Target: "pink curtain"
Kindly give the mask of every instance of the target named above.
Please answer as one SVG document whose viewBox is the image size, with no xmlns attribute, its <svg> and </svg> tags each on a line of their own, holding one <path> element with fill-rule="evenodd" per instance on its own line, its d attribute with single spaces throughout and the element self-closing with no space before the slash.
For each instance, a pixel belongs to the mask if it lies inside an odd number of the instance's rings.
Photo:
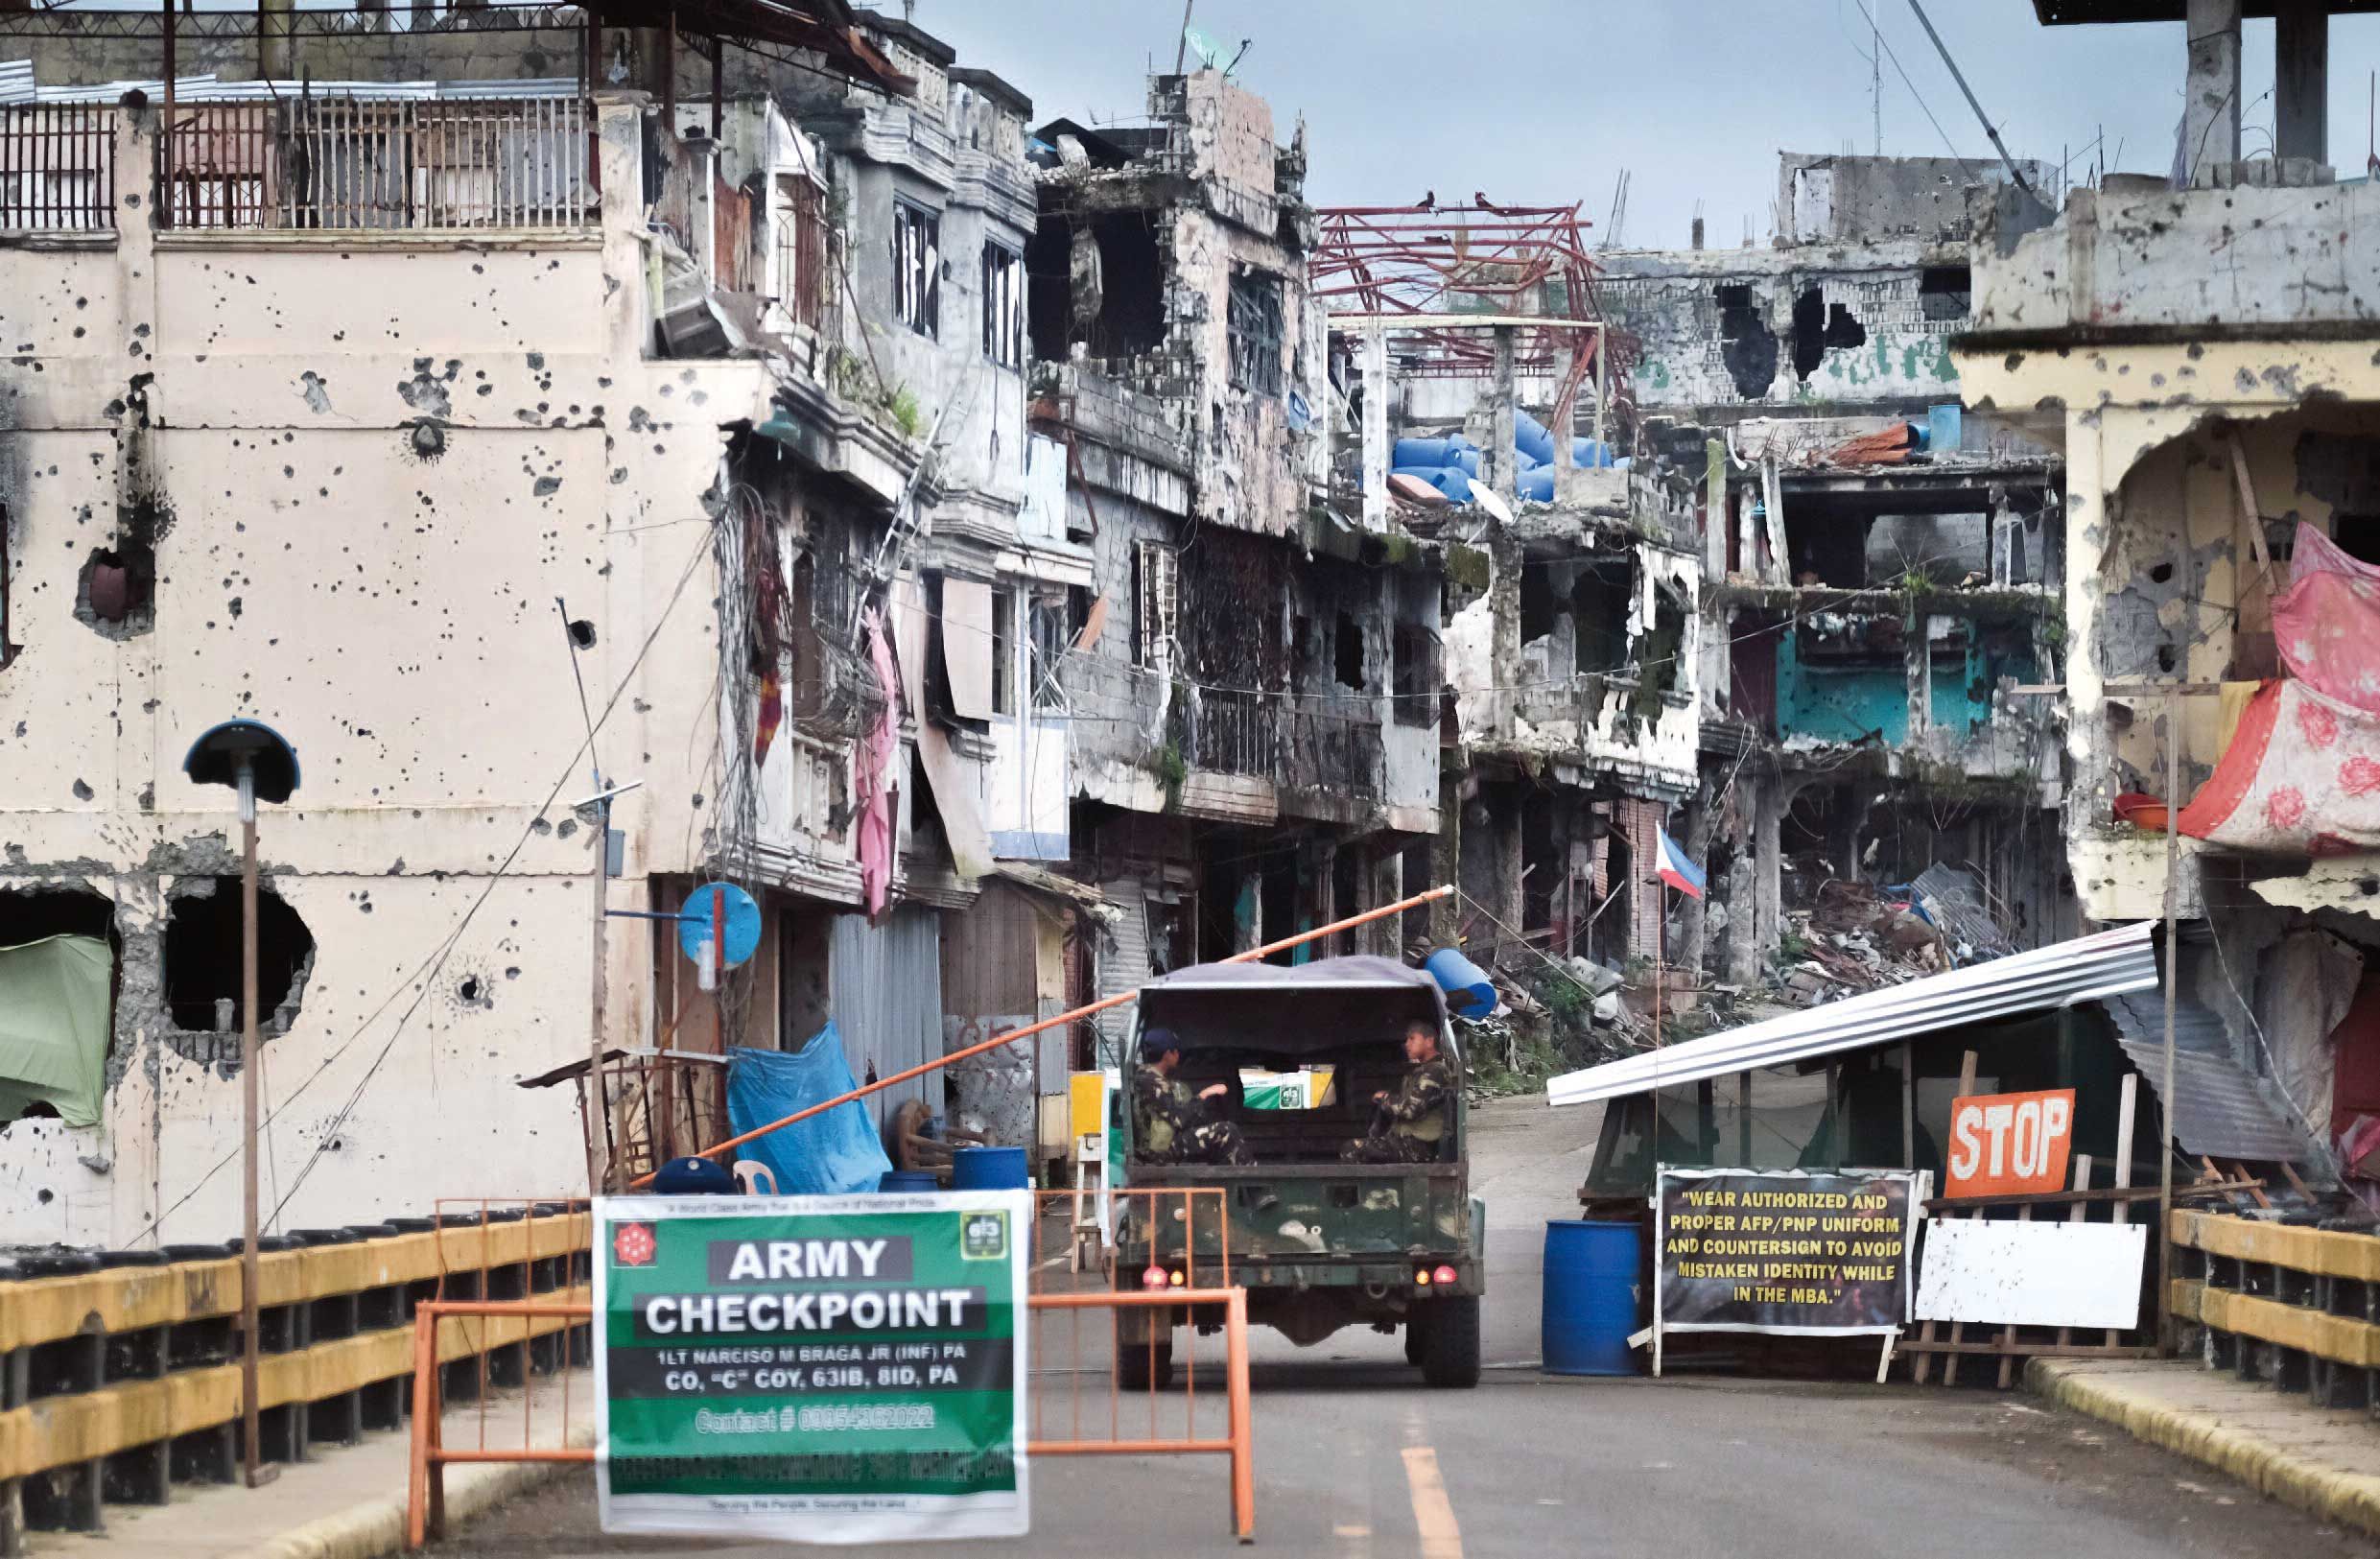
<svg viewBox="0 0 2380 1559">
<path fill-rule="evenodd" d="M 884 699 L 884 713 L 860 740 L 854 789 L 859 801 L 858 844 L 864 908 L 871 919 L 882 914 L 887 904 L 894 861 L 895 797 L 888 770 L 898 747 L 901 712 L 900 679 L 887 634 L 884 630 L 878 607 L 868 606 L 863 621 L 870 661 Z"/>
</svg>

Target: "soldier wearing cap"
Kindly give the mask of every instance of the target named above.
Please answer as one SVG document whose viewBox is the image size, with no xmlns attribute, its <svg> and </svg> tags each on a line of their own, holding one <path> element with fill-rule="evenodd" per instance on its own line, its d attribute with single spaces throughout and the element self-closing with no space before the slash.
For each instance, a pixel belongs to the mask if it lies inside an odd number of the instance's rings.
<svg viewBox="0 0 2380 1559">
<path fill-rule="evenodd" d="M 1408 1025 L 1403 1043 L 1409 1067 L 1394 1095 L 1384 1091 L 1374 1094 L 1375 1114 L 1366 1137 L 1349 1144 L 1340 1158 L 1355 1163 L 1426 1163 L 1437 1160 L 1449 1126 L 1454 1085 L 1452 1068 L 1440 1051 L 1436 1027 L 1418 1021 Z"/>
</svg>

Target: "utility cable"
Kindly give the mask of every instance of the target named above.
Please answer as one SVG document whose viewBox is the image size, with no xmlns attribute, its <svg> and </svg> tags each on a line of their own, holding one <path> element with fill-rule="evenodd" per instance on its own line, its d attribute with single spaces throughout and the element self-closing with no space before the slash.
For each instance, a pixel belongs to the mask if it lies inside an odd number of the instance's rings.
<svg viewBox="0 0 2380 1559">
<path fill-rule="evenodd" d="M 373 1065 L 375 1072 L 423 1000 L 462 934 L 535 833 L 535 825 L 561 791 L 587 747 L 584 742 L 571 756 L 538 812 L 449 935 L 407 980 L 402 981 L 267 1115 L 262 1124 L 267 1128 L 364 1035 L 395 1003 L 408 984 L 420 982 L 420 992 L 406 1009 Z M 607 719 L 658 637 L 710 544 L 707 536 L 695 551 L 669 602 L 596 725 Z M 196 1179 L 185 1193 L 134 1236 L 135 1240 L 147 1238 L 200 1193 L 216 1175 L 240 1158 L 237 1146 Z M 324 1130 L 298 1179 L 299 1184 L 347 1118 L 363 1091 L 361 1082 L 329 1128 Z M 298 1187 L 295 1183 L 272 1211 L 275 1217 Z"/>
</svg>

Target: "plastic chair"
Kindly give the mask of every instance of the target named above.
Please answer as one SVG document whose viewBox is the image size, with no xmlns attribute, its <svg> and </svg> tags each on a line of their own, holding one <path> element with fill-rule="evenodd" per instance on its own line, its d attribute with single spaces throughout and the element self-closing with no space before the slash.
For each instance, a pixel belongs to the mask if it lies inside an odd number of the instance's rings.
<svg viewBox="0 0 2380 1559">
<path fill-rule="evenodd" d="M 777 1183 L 772 1169 L 762 1162 L 747 1159 L 737 1161 L 734 1166 L 734 1175 L 743 1193 L 748 1195 L 757 1194 L 774 1195 L 778 1193 Z M 766 1189 L 765 1193 L 755 1189 L 760 1181 L 766 1181 Z"/>
</svg>

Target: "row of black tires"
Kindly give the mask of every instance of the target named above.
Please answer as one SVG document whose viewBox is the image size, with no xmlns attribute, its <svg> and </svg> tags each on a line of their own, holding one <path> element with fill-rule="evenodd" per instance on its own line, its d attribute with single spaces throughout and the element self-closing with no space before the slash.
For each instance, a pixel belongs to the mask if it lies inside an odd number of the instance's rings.
<svg viewBox="0 0 2380 1559">
<path fill-rule="evenodd" d="M 1467 1389 L 1477 1385 L 1481 1372 L 1481 1304 L 1477 1295 L 1438 1300 L 1415 1311 L 1404 1327 L 1404 1350 L 1407 1362 L 1420 1368 L 1426 1383 L 1434 1388 Z M 1116 1376 L 1120 1390 L 1170 1389 L 1174 1379 L 1171 1335 L 1154 1344 L 1119 1344 Z"/>
</svg>

